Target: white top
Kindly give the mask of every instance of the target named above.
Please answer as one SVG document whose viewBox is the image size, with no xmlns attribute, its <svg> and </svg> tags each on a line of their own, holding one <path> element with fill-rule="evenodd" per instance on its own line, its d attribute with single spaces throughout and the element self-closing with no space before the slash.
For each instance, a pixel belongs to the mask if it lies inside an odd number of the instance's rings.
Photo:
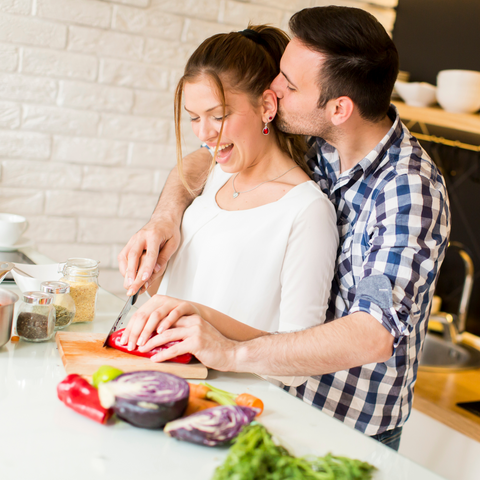
<svg viewBox="0 0 480 480">
<path fill-rule="evenodd" d="M 158 293 L 208 306 L 253 327 L 266 331 L 292 331 L 306 328 L 324 322 L 334 269 L 338 241 L 335 208 L 314 181 L 308 181 L 294 187 L 278 201 L 247 210 L 229 211 L 221 209 L 216 202 L 216 193 L 231 177 L 217 165 L 210 176 L 201 196 L 197 197 L 184 214 L 182 226 L 182 242 L 177 252 L 171 259 Z"/>
</svg>

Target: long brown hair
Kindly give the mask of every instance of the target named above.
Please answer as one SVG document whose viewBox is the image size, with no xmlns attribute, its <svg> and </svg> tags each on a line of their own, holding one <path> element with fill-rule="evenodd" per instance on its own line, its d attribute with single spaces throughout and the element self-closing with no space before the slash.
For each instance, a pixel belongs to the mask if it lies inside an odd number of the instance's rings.
<svg viewBox="0 0 480 480">
<path fill-rule="evenodd" d="M 223 130 L 226 106 L 224 81 L 233 91 L 240 91 L 250 96 L 252 104 L 256 106 L 263 92 L 269 88 L 271 83 L 280 71 L 280 60 L 290 39 L 286 33 L 279 29 L 268 25 L 249 25 L 248 29 L 257 33 L 246 36 L 240 32 L 234 32 L 214 35 L 205 40 L 195 51 L 187 62 L 184 72 L 178 83 L 175 93 L 174 111 L 178 170 L 180 178 L 187 189 L 192 192 L 185 178 L 182 167 L 181 128 L 181 121 L 183 90 L 186 83 L 197 81 L 202 76 L 208 76 L 212 81 L 223 107 L 223 118 L 211 166 L 213 169 Z M 275 118 L 271 125 L 271 132 L 275 137 L 281 150 L 286 153 L 309 175 L 312 175 L 304 159 L 306 144 L 303 136 L 285 133 L 275 128 Z"/>
</svg>

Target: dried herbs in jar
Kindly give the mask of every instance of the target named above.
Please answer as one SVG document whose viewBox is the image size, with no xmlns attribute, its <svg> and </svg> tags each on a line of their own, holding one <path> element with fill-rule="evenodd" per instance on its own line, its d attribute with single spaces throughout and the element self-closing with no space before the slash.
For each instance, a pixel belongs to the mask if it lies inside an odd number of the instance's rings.
<svg viewBox="0 0 480 480">
<path fill-rule="evenodd" d="M 32 292 L 24 292 L 23 297 L 20 303 L 16 323 L 16 328 L 18 336 L 23 339 L 28 341 L 37 342 L 47 341 L 53 336 L 55 324 L 55 310 L 53 306 L 53 295 L 47 293 L 31 291 Z"/>
</svg>

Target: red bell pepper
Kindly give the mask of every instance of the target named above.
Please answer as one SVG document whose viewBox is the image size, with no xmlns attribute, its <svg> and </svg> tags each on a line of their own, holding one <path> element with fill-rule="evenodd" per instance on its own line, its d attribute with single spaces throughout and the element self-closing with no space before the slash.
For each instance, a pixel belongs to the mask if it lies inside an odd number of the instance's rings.
<svg viewBox="0 0 480 480">
<path fill-rule="evenodd" d="M 169 342 L 163 345 L 156 347 L 148 352 L 139 352 L 137 346 L 133 351 L 128 350 L 127 345 L 121 345 L 120 342 L 124 329 L 120 329 L 112 334 L 109 338 L 107 344 L 111 347 L 121 351 L 127 353 L 147 358 L 150 358 L 160 351 L 168 348 L 181 341 Z M 192 354 L 188 353 L 173 358 L 167 361 L 185 364 L 190 362 L 193 356 Z M 151 338 L 157 334 L 153 334 L 150 338 Z"/>
<path fill-rule="evenodd" d="M 76 374 L 70 374 L 61 382 L 57 385 L 57 393 L 58 397 L 63 403 L 77 412 L 91 419 L 100 423 L 105 423 L 112 414 L 112 410 L 103 408 L 100 403 L 97 389 L 90 385 L 87 380 Z"/>
</svg>

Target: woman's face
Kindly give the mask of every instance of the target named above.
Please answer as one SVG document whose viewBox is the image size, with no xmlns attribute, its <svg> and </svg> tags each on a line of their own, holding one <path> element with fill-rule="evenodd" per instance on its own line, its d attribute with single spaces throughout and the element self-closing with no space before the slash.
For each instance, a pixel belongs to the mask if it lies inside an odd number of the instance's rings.
<svg viewBox="0 0 480 480">
<path fill-rule="evenodd" d="M 233 92 L 225 89 L 226 104 L 224 125 L 216 160 L 225 172 L 232 173 L 238 172 L 255 164 L 261 159 L 268 142 L 268 137 L 263 135 L 262 106 L 254 107 L 249 96 L 244 93 Z M 214 84 L 208 77 L 201 77 L 196 83 L 186 83 L 184 88 L 185 104 L 185 110 L 189 113 L 193 130 L 196 136 L 214 150 L 217 143 L 222 122 L 223 107 Z"/>
</svg>

